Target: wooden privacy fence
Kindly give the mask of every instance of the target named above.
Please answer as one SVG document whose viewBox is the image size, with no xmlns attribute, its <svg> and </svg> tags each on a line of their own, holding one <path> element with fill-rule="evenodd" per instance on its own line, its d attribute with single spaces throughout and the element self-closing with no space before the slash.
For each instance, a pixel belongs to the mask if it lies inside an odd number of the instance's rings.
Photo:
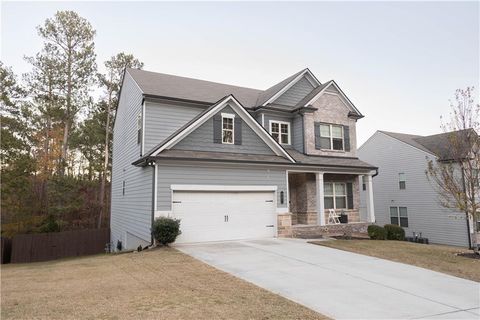
<svg viewBox="0 0 480 320">
<path fill-rule="evenodd" d="M 60 258 L 104 253 L 106 244 L 110 241 L 110 228 L 94 229 L 68 231 L 55 233 L 23 234 L 14 236 L 12 240 L 12 244 L 11 263 L 25 263 L 52 260 Z"/>
</svg>

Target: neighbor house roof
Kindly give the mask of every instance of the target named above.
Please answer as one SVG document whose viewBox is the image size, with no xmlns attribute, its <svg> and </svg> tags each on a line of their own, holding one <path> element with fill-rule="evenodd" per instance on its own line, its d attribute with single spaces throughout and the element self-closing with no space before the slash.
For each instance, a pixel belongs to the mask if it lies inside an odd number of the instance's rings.
<svg viewBox="0 0 480 320">
<path fill-rule="evenodd" d="M 456 158 L 462 158 L 466 156 L 470 150 L 466 142 L 462 147 L 462 142 L 470 141 L 471 134 L 475 134 L 475 139 L 477 139 L 477 133 L 472 129 L 463 130 L 450 132 L 427 136 L 414 135 L 408 134 L 380 131 L 382 133 L 408 144 L 421 150 L 435 155 L 442 161 L 454 160 Z M 452 148 L 452 141 L 456 145 L 460 146 L 463 150 L 459 150 L 455 148 Z M 456 155 L 457 151 L 460 151 L 460 155 Z"/>
</svg>

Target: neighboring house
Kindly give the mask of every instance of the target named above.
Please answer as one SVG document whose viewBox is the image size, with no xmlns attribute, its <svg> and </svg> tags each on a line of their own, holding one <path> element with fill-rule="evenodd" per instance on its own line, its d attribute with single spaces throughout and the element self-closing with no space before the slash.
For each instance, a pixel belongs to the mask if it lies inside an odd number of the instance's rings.
<svg viewBox="0 0 480 320">
<path fill-rule="evenodd" d="M 356 153 L 356 121 L 363 117 L 334 81 L 321 84 L 307 68 L 266 90 L 253 89 L 134 69 L 127 69 L 124 76 L 114 128 L 111 206 L 111 236 L 114 247 L 120 240 L 126 249 L 151 244 L 151 226 L 155 217 L 168 216 L 181 219 L 181 235 L 176 242 L 193 242 L 287 236 L 292 235 L 292 224 L 327 226 L 330 207 L 345 212 L 352 223 L 374 221 L 373 194 L 369 194 L 369 211 L 362 218 L 359 213 L 359 177 L 365 175 L 367 183 L 371 187 L 371 177 L 376 168 L 358 159 Z"/>
<path fill-rule="evenodd" d="M 441 205 L 434 181 L 430 180 L 427 175 L 428 161 L 447 161 L 451 159 L 449 148 L 448 133 L 425 136 L 378 131 L 358 149 L 359 158 L 373 164 L 378 167 L 379 173 L 374 179 L 374 202 L 376 213 L 376 222 L 380 225 L 393 223 L 402 226 L 406 232 L 406 236 L 421 235 L 433 243 L 461 246 L 465 247 L 469 245 L 468 235 L 474 230 L 468 230 L 465 212 L 459 212 L 446 208 Z"/>
</svg>

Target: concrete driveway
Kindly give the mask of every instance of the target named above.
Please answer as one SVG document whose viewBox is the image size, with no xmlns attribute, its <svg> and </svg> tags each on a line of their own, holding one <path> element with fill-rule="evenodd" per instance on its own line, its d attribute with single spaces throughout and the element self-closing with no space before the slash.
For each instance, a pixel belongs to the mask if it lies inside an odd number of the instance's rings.
<svg viewBox="0 0 480 320">
<path fill-rule="evenodd" d="M 176 245 L 177 249 L 215 267 L 308 307 L 320 313 L 336 319 L 367 319 L 375 318 L 390 319 L 394 318 L 409 319 L 480 319 L 480 287 L 479 283 L 408 265 L 306 243 L 304 240 L 288 239 L 269 239 L 182 245 Z"/>
</svg>

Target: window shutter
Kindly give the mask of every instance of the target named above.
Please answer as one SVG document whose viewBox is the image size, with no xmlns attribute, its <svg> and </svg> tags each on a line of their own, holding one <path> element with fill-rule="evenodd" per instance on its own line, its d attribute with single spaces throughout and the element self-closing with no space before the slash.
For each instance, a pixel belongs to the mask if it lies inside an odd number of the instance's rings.
<svg viewBox="0 0 480 320">
<path fill-rule="evenodd" d="M 351 183 L 347 183 L 347 209 L 354 209 L 353 198 L 353 184 Z"/>
<path fill-rule="evenodd" d="M 218 115 L 213 116 L 213 142 L 216 143 L 222 143 L 222 118 L 220 114 L 216 114 Z"/>
<path fill-rule="evenodd" d="M 238 117 L 235 117 L 234 122 L 234 144 L 237 145 L 241 145 L 242 143 L 242 119 Z"/>
<path fill-rule="evenodd" d="M 320 124 L 319 122 L 315 122 L 314 124 L 315 142 L 315 149 L 321 149 L 320 138 Z"/>
<path fill-rule="evenodd" d="M 343 126 L 344 132 L 344 143 L 345 151 L 350 151 L 350 139 L 349 126 Z"/>
</svg>

